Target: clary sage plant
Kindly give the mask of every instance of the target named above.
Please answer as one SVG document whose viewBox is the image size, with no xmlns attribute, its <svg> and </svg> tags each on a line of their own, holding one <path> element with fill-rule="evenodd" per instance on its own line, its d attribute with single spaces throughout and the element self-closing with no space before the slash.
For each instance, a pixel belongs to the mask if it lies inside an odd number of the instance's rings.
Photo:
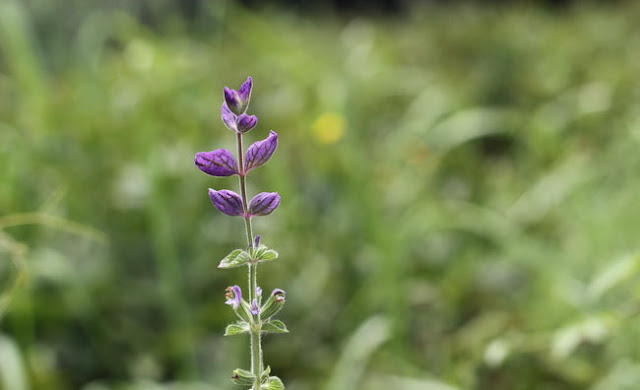
<svg viewBox="0 0 640 390">
<path fill-rule="evenodd" d="M 212 203 L 220 212 L 232 216 L 240 216 L 244 220 L 247 244 L 246 249 L 235 249 L 222 260 L 218 267 L 224 269 L 246 266 L 248 270 L 248 283 L 247 300 L 243 299 L 241 288 L 237 284 L 226 289 L 226 303 L 233 309 L 239 320 L 227 326 L 225 335 L 237 335 L 246 333 L 250 334 L 251 370 L 235 369 L 231 378 L 234 383 L 246 386 L 251 386 L 250 390 L 280 390 L 285 388 L 279 377 L 270 375 L 270 366 L 264 366 L 260 335 L 268 333 L 288 333 L 284 323 L 272 317 L 281 310 L 285 302 L 285 292 L 277 288 L 264 298 L 262 290 L 258 285 L 257 274 L 259 264 L 276 259 L 279 253 L 260 243 L 260 236 L 254 236 L 251 218 L 271 214 L 280 204 L 280 195 L 275 192 L 261 192 L 248 201 L 246 187 L 246 177 L 249 172 L 267 162 L 276 149 L 278 135 L 273 131 L 264 139 L 250 145 L 245 154 L 243 148 L 243 135 L 254 128 L 258 121 L 256 116 L 247 114 L 252 90 L 252 80 L 249 76 L 237 91 L 224 87 L 224 101 L 221 108 L 221 117 L 225 126 L 235 133 L 237 145 L 237 159 L 230 150 L 222 149 L 197 153 L 194 160 L 197 167 L 205 173 L 215 176 L 227 176 L 238 175 L 240 194 L 226 189 L 219 190 L 209 189 L 208 193 Z"/>
</svg>

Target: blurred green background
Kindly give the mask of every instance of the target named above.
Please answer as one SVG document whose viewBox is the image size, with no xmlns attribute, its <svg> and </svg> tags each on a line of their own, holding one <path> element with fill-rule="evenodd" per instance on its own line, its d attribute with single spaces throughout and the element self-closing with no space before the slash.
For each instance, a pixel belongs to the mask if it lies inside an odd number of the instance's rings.
<svg viewBox="0 0 640 390">
<path fill-rule="evenodd" d="M 506 5 L 414 3 L 391 15 L 334 10 L 298 11 L 282 6 L 247 7 L 231 1 L 202 2 L 191 16 L 172 2 L 0 0 L 0 331 L 0 388 L 6 390 L 167 390 L 232 389 L 231 369 L 248 366 L 248 339 L 222 337 L 224 326 L 235 317 L 223 297 L 226 285 L 245 283 L 245 270 L 216 270 L 219 259 L 244 242 L 242 221 L 217 213 L 206 196 L 207 187 L 236 189 L 236 180 L 209 178 L 192 165 L 195 152 L 233 146 L 234 138 L 218 119 L 223 85 L 235 88 L 250 74 L 255 80 L 251 111 L 261 119 L 248 141 L 263 139 L 271 128 L 280 134 L 280 145 L 270 163 L 249 175 L 249 192 L 280 191 L 283 203 L 273 215 L 256 221 L 256 232 L 281 255 L 280 260 L 260 268 L 260 283 L 267 292 L 278 286 L 288 291 L 287 305 L 280 315 L 292 333 L 265 338 L 265 359 L 290 390 L 453 390 L 457 389 L 536 390 L 634 390 L 640 387 L 640 206 L 640 7 L 636 1 L 611 5 L 580 2 L 556 9 L 529 2 Z"/>
</svg>

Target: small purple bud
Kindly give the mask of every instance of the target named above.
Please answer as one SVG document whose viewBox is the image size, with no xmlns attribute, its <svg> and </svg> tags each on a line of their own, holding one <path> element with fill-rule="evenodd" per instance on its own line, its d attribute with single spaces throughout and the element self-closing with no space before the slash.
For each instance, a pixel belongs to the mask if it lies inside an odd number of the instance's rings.
<svg viewBox="0 0 640 390">
<path fill-rule="evenodd" d="M 238 308 L 241 304 L 242 296 L 240 287 L 236 285 L 226 288 L 226 292 L 225 296 L 227 300 L 225 304 L 231 305 L 234 310 L 237 310 Z"/>
<path fill-rule="evenodd" d="M 260 244 L 260 240 L 261 236 L 260 235 L 256 235 L 254 238 L 253 246 L 254 248 L 258 248 L 259 244 Z"/>
<path fill-rule="evenodd" d="M 218 149 L 208 152 L 200 152 L 195 155 L 194 161 L 196 166 L 205 173 L 215 176 L 230 176 L 239 172 L 235 158 L 231 152 L 225 149 Z"/>
<path fill-rule="evenodd" d="M 261 297 L 262 295 L 262 290 L 258 285 L 256 288 L 256 296 Z"/>
<path fill-rule="evenodd" d="M 252 87 L 252 78 L 248 77 L 246 81 L 243 83 L 238 91 L 231 89 L 227 87 L 224 87 L 224 98 L 229 110 L 236 115 L 240 115 L 246 111 L 249 105 Z"/>
<path fill-rule="evenodd" d="M 243 133 L 247 132 L 257 125 L 258 119 L 256 116 L 252 115 L 251 116 L 244 113 L 238 116 L 237 121 L 237 128 L 239 132 Z"/>
<path fill-rule="evenodd" d="M 254 198 L 250 201 L 249 210 L 249 216 L 262 216 L 267 215 L 274 211 L 278 206 L 280 202 L 280 195 L 276 192 L 262 192 L 253 197 Z"/>
<path fill-rule="evenodd" d="M 246 153 L 245 164 L 245 173 L 267 162 L 274 152 L 277 146 L 277 140 L 278 136 L 277 133 L 271 130 L 269 136 L 263 140 L 253 143 L 248 149 Z"/>
<path fill-rule="evenodd" d="M 223 190 L 217 191 L 209 188 L 209 196 L 214 206 L 220 211 L 225 214 L 232 216 L 240 216 L 244 215 L 242 199 L 238 194 L 232 191 L 228 190 Z"/>
<path fill-rule="evenodd" d="M 227 87 L 224 87 L 224 99 L 228 107 L 233 113 L 238 114 L 242 113 L 242 103 L 239 96 L 238 92 Z"/>
<path fill-rule="evenodd" d="M 238 95 L 239 95 L 241 101 L 247 106 L 248 106 L 250 100 L 252 88 L 252 79 L 249 75 L 246 80 L 241 86 L 238 91 Z"/>
<path fill-rule="evenodd" d="M 236 123 L 237 117 L 229 108 L 226 102 L 224 102 L 221 107 L 221 118 L 226 127 L 231 130 L 235 132 L 237 132 L 237 125 Z"/>
<path fill-rule="evenodd" d="M 260 309 L 258 306 L 257 300 L 255 298 L 252 302 L 250 309 L 250 313 L 253 315 L 257 315 L 260 313 Z"/>
</svg>

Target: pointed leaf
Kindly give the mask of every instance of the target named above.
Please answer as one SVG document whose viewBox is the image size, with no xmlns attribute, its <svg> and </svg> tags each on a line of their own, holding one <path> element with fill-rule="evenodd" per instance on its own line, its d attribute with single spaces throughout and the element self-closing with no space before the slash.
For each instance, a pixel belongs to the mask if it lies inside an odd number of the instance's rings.
<svg viewBox="0 0 640 390">
<path fill-rule="evenodd" d="M 219 263 L 218 268 L 226 269 L 231 268 L 242 266 L 251 261 L 251 257 L 246 251 L 239 249 L 235 249 L 230 253 Z"/>
<path fill-rule="evenodd" d="M 228 190 L 223 190 L 217 191 L 209 188 L 209 196 L 214 206 L 220 211 L 225 214 L 232 216 L 242 216 L 244 213 L 243 209 L 242 198 L 236 193 L 232 191 Z"/>
<path fill-rule="evenodd" d="M 284 390 L 285 388 L 283 382 L 278 377 L 274 376 L 268 378 L 266 382 L 261 385 L 261 389 L 264 390 Z"/>
<path fill-rule="evenodd" d="M 246 321 L 242 321 L 234 324 L 230 324 L 226 327 L 224 336 L 230 336 L 237 335 L 250 332 L 249 331 L 249 325 Z"/>
<path fill-rule="evenodd" d="M 253 197 L 250 202 L 249 207 L 249 216 L 264 216 L 269 214 L 275 210 L 278 206 L 280 202 L 280 195 L 276 192 L 262 192 Z"/>
<path fill-rule="evenodd" d="M 263 372 L 261 376 L 261 382 L 264 382 L 269 376 L 271 372 L 271 370 L 270 366 L 267 366 Z"/>
<path fill-rule="evenodd" d="M 248 149 L 246 153 L 245 164 L 245 172 L 248 172 L 254 168 L 262 165 L 267 162 L 274 152 L 277 146 L 277 133 L 271 130 L 269 136 L 263 140 L 253 143 Z"/>
<path fill-rule="evenodd" d="M 252 256 L 252 260 L 257 262 L 264 261 L 269 261 L 278 258 L 278 253 L 274 250 L 270 249 L 264 245 L 259 245 L 253 252 Z"/>
<path fill-rule="evenodd" d="M 215 176 L 230 176 L 239 172 L 235 158 L 231 152 L 225 149 L 218 149 L 208 152 L 200 152 L 195 155 L 194 161 L 196 166 L 205 173 Z"/>
<path fill-rule="evenodd" d="M 262 331 L 270 333 L 289 333 L 288 329 L 287 329 L 285 324 L 281 321 L 277 320 L 272 320 L 267 322 L 263 323 L 262 327 Z"/>
</svg>

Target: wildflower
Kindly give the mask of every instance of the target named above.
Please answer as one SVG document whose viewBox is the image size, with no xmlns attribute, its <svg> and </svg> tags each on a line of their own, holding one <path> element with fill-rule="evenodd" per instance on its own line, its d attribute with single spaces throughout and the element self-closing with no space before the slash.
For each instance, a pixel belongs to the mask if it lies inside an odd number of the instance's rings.
<svg viewBox="0 0 640 390">
<path fill-rule="evenodd" d="M 225 296 L 227 300 L 225 304 L 231 305 L 234 310 L 236 310 L 240 307 L 242 300 L 242 296 L 240 287 L 236 285 L 227 288 Z"/>
</svg>

